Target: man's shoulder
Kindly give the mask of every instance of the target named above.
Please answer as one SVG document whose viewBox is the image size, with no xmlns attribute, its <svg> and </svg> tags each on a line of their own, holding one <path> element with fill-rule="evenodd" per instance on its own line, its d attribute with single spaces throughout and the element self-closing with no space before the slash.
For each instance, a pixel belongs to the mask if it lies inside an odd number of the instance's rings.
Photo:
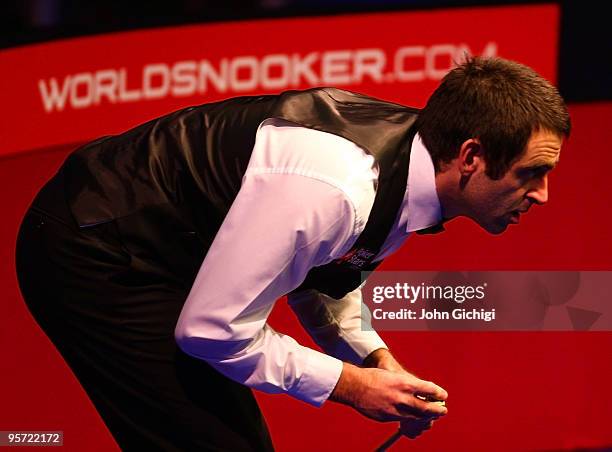
<svg viewBox="0 0 612 452">
<path fill-rule="evenodd" d="M 372 176 L 376 177 L 377 171 L 374 159 L 369 153 L 352 141 L 337 134 L 318 130 L 279 118 L 269 118 L 261 123 L 257 132 L 255 149 L 249 166 L 266 167 L 305 175 L 309 174 L 332 178 L 345 183 L 351 180 L 357 181 L 364 178 L 371 181 Z"/>
<path fill-rule="evenodd" d="M 364 93 L 332 87 L 323 86 L 321 87 L 316 87 L 303 90 L 291 90 L 280 93 L 278 97 L 285 98 L 304 98 L 308 97 L 315 98 L 327 98 L 335 103 L 346 104 L 352 107 L 367 106 L 377 106 L 415 113 L 419 112 L 418 108 L 405 105 L 388 100 L 375 97 Z"/>
<path fill-rule="evenodd" d="M 378 173 L 378 169 L 373 157 L 353 142 L 338 135 L 313 129 L 278 118 L 269 118 L 262 122 L 257 133 L 256 141 L 247 172 L 287 174 L 314 179 L 329 184 L 343 191 L 358 211 L 365 209 L 369 211 L 375 195 Z"/>
</svg>

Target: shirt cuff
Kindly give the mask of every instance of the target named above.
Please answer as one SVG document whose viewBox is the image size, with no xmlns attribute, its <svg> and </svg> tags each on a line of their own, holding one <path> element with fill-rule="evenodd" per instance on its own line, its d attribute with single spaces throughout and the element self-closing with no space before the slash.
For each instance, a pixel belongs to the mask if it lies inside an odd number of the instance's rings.
<svg viewBox="0 0 612 452">
<path fill-rule="evenodd" d="M 374 351 L 381 348 L 388 349 L 386 344 L 375 331 L 365 331 L 358 330 L 347 333 L 343 332 L 342 339 L 338 345 L 339 348 L 336 352 L 336 356 L 338 356 L 353 362 L 358 365 L 361 365 L 366 357 Z"/>
<path fill-rule="evenodd" d="M 342 372 L 343 366 L 343 362 L 338 359 L 306 347 L 302 347 L 303 351 L 306 355 L 306 362 L 304 370 L 296 387 L 288 392 L 291 396 L 317 407 L 320 407 L 329 397 L 336 385 Z"/>
</svg>

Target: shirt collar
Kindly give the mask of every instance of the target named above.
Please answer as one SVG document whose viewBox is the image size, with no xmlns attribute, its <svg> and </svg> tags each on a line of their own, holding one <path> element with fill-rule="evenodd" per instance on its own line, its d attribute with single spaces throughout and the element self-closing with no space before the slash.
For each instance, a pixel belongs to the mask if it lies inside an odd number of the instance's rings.
<svg viewBox="0 0 612 452">
<path fill-rule="evenodd" d="M 427 228 L 438 223 L 442 220 L 441 206 L 437 194 L 435 180 L 435 171 L 432 159 L 418 132 L 412 141 L 409 167 L 408 182 L 402 205 L 400 217 L 400 224 L 405 226 L 406 233 Z"/>
</svg>

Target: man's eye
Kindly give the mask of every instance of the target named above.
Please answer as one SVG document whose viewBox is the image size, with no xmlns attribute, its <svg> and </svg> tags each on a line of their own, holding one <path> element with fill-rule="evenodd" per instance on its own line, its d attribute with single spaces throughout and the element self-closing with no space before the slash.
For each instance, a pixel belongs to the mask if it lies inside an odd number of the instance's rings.
<svg viewBox="0 0 612 452">
<path fill-rule="evenodd" d="M 551 168 L 543 166 L 539 166 L 541 167 L 527 168 L 522 171 L 521 177 L 528 179 L 533 178 L 541 177 L 545 175 L 549 170 Z"/>
<path fill-rule="evenodd" d="M 519 171 L 518 175 L 521 179 L 525 179 L 525 180 L 533 178 L 535 174 L 534 173 L 533 169 L 523 169 Z"/>
</svg>

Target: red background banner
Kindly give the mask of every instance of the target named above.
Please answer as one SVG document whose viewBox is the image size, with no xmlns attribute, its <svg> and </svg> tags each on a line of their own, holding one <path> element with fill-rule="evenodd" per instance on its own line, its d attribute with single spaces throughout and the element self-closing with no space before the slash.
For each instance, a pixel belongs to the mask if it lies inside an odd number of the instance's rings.
<svg viewBox="0 0 612 452">
<path fill-rule="evenodd" d="M 0 87 L 0 155 L 0 201 L 3 207 L 0 229 L 0 281 L 5 290 L 0 310 L 1 391 L 0 430 L 63 430 L 65 450 L 117 450 L 117 446 L 69 369 L 26 310 L 18 290 L 14 267 L 14 242 L 19 222 L 36 191 L 52 175 L 75 144 L 103 134 L 114 133 L 180 107 L 233 96 L 309 87 L 308 77 L 387 99 L 420 107 L 438 81 L 439 73 L 449 66 L 450 57 L 468 48 L 475 53 L 492 52 L 530 65 L 551 80 L 555 80 L 558 10 L 552 6 L 524 6 L 245 22 L 120 33 L 0 51 L 3 83 Z M 395 450 L 465 450 L 474 451 L 547 450 L 612 445 L 612 406 L 605 401 L 605 389 L 612 379 L 611 333 L 494 333 L 386 332 L 382 335 L 399 359 L 420 376 L 438 382 L 449 391 L 449 415 L 418 441 L 402 440 Z M 551 201 L 501 236 L 490 236 L 464 220 L 450 223 L 445 234 L 414 237 L 381 267 L 385 270 L 610 270 L 612 262 L 612 245 L 605 227 L 611 216 L 601 204 L 610 190 L 608 168 L 612 166 L 612 157 L 602 145 L 612 142 L 612 104 L 571 105 L 574 131 L 550 180 Z M 349 409 L 329 402 L 318 410 L 288 397 L 257 393 L 278 451 L 372 450 L 395 430 L 395 425 L 374 423 Z M 314 346 L 281 299 L 270 318 L 276 329 L 291 335 L 304 344 Z M 42 79 L 50 87 L 53 78 L 65 92 L 64 108 L 46 112 L 39 85 Z M 197 87 L 203 59 L 208 83 L 206 93 Z M 160 97 L 129 101 L 137 90 L 143 95 Z M 148 66 L 150 87 L 143 87 L 143 73 Z M 208 63 L 221 75 L 213 81 Z M 285 71 L 301 74 L 296 83 Z"/>
<path fill-rule="evenodd" d="M 0 112 L 0 155 L 47 146 L 80 142 L 102 135 L 117 133 L 154 117 L 182 107 L 239 95 L 270 93 L 319 85 L 332 85 L 415 106 L 422 105 L 441 77 L 465 53 L 498 55 L 530 65 L 555 82 L 558 32 L 558 10 L 554 5 L 521 7 L 466 9 L 448 11 L 358 15 L 241 22 L 117 33 L 29 46 L 0 52 L 0 65 L 3 69 L 3 82 L 0 86 L 0 100 L 3 106 Z M 537 33 L 537 48 L 532 39 Z"/>
</svg>

